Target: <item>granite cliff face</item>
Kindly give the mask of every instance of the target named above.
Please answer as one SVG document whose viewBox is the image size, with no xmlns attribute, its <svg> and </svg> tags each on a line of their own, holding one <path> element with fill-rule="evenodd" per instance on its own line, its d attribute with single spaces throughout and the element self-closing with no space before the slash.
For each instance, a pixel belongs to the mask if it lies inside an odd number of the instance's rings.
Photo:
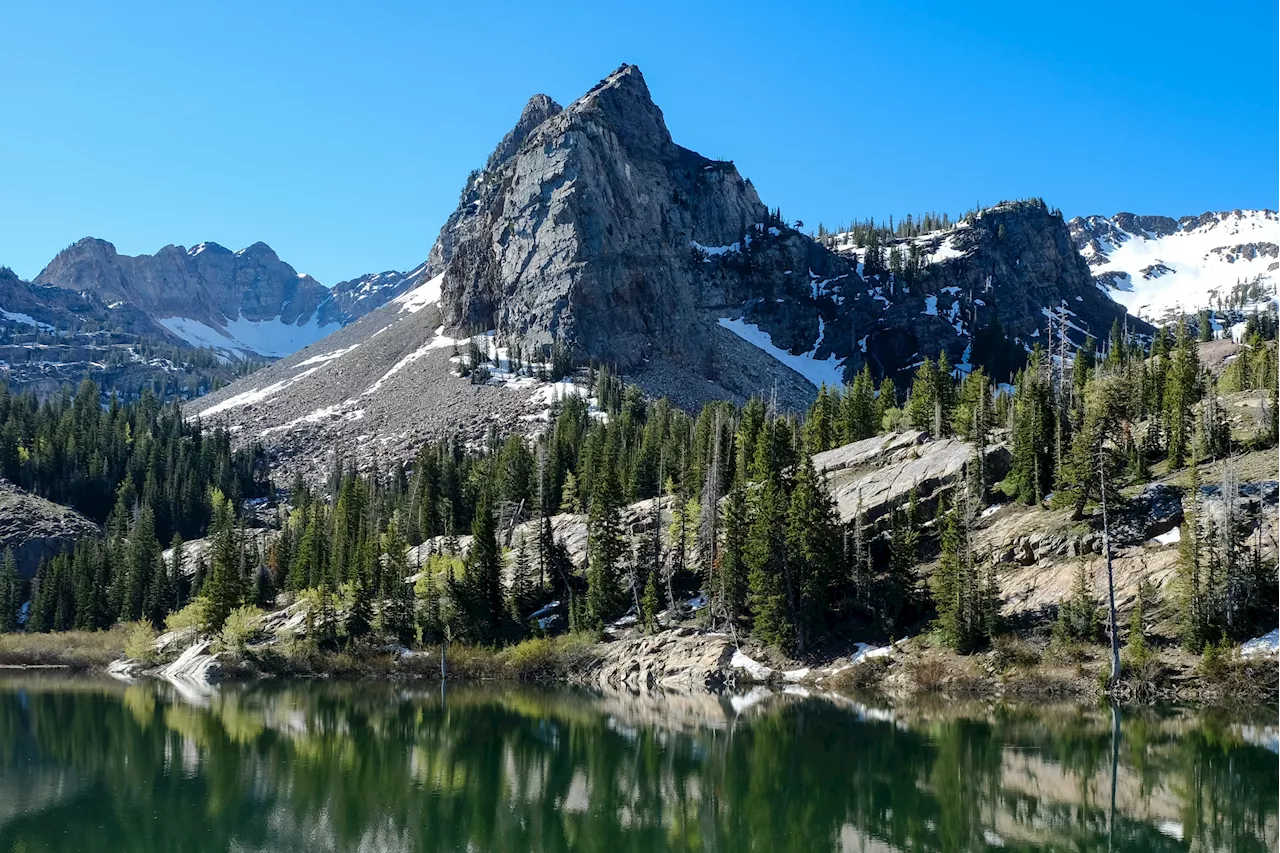
<svg viewBox="0 0 1280 853">
<path fill-rule="evenodd" d="M 707 334 L 690 334 L 700 321 L 697 244 L 719 247 L 736 242 L 767 215 L 754 189 L 730 163 L 712 161 L 675 145 L 637 67 L 624 65 L 564 111 L 542 96 L 532 99 L 515 130 L 500 144 L 486 167 L 470 181 L 459 208 L 441 236 L 439 254 L 444 262 L 443 303 L 446 324 L 496 331 L 501 338 L 534 347 L 559 343 L 581 355 L 631 369 L 653 354 L 671 355 L 688 364 L 704 364 L 709 356 Z"/>
<path fill-rule="evenodd" d="M 1048 342 L 1048 324 L 1052 315 L 1055 337 L 1062 328 L 1072 349 L 1082 346 L 1090 336 L 1100 346 L 1117 320 L 1137 334 L 1150 334 L 1150 326 L 1134 319 L 1095 285 L 1087 264 L 1076 250 L 1062 216 L 1038 201 L 1003 203 L 976 213 L 951 230 L 902 242 L 897 247 L 905 254 L 914 246 L 925 261 L 913 286 L 904 294 L 899 290 L 867 344 L 870 356 L 880 372 L 891 373 L 945 349 L 951 364 L 983 366 L 997 381 L 1005 381 L 1034 345 Z M 894 278 L 881 274 L 876 281 Z"/>
</svg>

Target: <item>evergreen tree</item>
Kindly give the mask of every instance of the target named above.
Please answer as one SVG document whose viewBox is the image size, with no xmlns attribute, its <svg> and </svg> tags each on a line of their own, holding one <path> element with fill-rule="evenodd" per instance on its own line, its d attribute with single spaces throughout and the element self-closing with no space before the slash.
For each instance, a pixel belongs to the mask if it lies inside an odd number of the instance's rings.
<svg viewBox="0 0 1280 853">
<path fill-rule="evenodd" d="M 536 596 L 532 559 L 525 539 L 522 535 L 518 540 L 513 564 L 512 579 L 508 596 L 508 611 L 513 622 L 518 625 L 524 625 L 524 615 L 529 612 Z"/>
<path fill-rule="evenodd" d="M 588 549 L 586 618 L 591 626 L 601 627 L 616 618 L 622 608 L 623 594 L 621 587 L 622 560 L 625 550 L 620 510 L 622 502 L 621 492 L 614 469 L 608 467 L 597 479 L 589 510 L 588 525 Z"/>
<path fill-rule="evenodd" d="M 809 456 L 802 459 L 789 502 L 786 541 L 788 559 L 784 565 L 787 574 L 786 585 L 791 588 L 789 610 L 796 640 L 796 651 L 803 654 L 824 631 L 829 589 L 832 582 L 832 569 L 840 560 L 840 540 L 835 506 L 816 474 Z"/>
<path fill-rule="evenodd" d="M 482 642 L 490 642 L 497 639 L 503 619 L 503 591 L 501 577 L 502 560 L 497 539 L 496 521 L 491 497 L 487 490 L 482 490 L 475 509 L 471 525 L 472 544 L 466 560 L 466 595 L 471 633 Z"/>
<path fill-rule="evenodd" d="M 398 523 L 393 520 L 388 527 L 384 543 L 386 552 L 384 572 L 390 596 L 384 604 L 383 629 L 403 645 L 413 643 L 416 620 L 414 586 L 406 581 L 410 573 L 407 558 L 408 544 L 399 529 Z M 486 555 L 477 556 L 477 552 L 485 549 L 477 533 L 477 527 L 473 524 L 473 543 L 468 574 L 469 579 L 473 570 L 480 572 L 486 571 L 481 560 L 491 559 Z M 501 601 L 500 596 L 495 606 L 492 599 L 483 599 L 496 609 L 490 625 L 500 616 Z M 495 632 L 483 635 L 484 639 L 492 638 L 497 630 L 480 621 L 480 629 Z M 496 540 L 492 544 L 494 557 L 496 561 Z M 490 514 L 489 525 L 493 523 Z M 478 507 L 477 518 L 481 514 Z"/>
<path fill-rule="evenodd" d="M 1196 343 L 1193 339 L 1185 323 L 1179 323 L 1175 348 L 1166 379 L 1164 397 L 1167 438 L 1167 457 L 1172 468 L 1182 467 L 1189 449 L 1192 432 L 1192 407 L 1198 399 L 1200 368 Z"/>
<path fill-rule="evenodd" d="M 12 548 L 6 548 L 3 558 L 0 562 L 0 633 L 8 633 L 16 630 L 20 592 L 19 579 L 14 552 Z"/>
<path fill-rule="evenodd" d="M 712 591 L 716 614 L 733 624 L 737 624 L 746 613 L 747 575 L 744 550 L 749 528 L 745 490 L 741 485 L 734 485 L 723 504 L 723 516 L 724 540 Z"/>
<path fill-rule="evenodd" d="M 898 635 L 905 627 L 905 618 L 916 582 L 916 571 L 919 559 L 919 513 L 917 491 L 913 488 L 909 494 L 906 509 L 894 508 L 891 517 L 890 552 L 888 570 L 880 597 L 884 630 Z"/>
<path fill-rule="evenodd" d="M 230 612 L 241 604 L 244 594 L 241 567 L 241 543 L 237 541 L 233 506 L 219 491 L 215 490 L 212 499 L 214 509 L 209 576 L 205 584 L 207 604 L 204 613 L 207 631 L 215 632 L 220 630 Z"/>
<path fill-rule="evenodd" d="M 744 552 L 744 561 L 748 574 L 748 603 L 753 633 L 764 642 L 785 650 L 794 650 L 796 639 L 795 628 L 788 605 L 789 569 L 787 565 L 789 556 L 785 537 L 778 534 L 787 529 L 788 503 L 779 478 L 775 475 L 769 478 L 759 493 Z"/>
</svg>

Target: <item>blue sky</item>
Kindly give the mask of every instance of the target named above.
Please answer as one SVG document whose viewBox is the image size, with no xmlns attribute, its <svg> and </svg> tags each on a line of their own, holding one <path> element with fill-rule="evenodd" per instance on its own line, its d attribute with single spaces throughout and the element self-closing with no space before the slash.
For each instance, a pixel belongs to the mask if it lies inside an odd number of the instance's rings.
<svg viewBox="0 0 1280 853">
<path fill-rule="evenodd" d="M 411 267 L 424 259 L 469 170 L 480 165 L 535 91 L 567 104 L 623 61 L 639 64 L 677 142 L 712 157 L 733 159 L 769 204 L 808 224 L 968 207 L 1037 194 L 1070 215 L 1127 211 L 1183 216 L 1217 208 L 1277 207 L 1277 10 L 1275 2 L 1070 4 L 923 2 L 709 3 L 649 1 L 606 12 L 604 3 L 270 3 L 0 2 L 0 263 L 32 278 L 56 252 L 85 234 L 108 239 L 127 255 L 210 239 L 236 249 L 263 239 L 291 264 L 330 285 L 367 271 Z"/>
</svg>

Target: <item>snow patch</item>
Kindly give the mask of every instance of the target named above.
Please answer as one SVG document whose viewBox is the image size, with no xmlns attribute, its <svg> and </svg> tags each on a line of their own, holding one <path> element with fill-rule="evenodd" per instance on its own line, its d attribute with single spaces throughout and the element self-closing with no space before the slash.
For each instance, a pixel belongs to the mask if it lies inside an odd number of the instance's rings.
<svg viewBox="0 0 1280 853">
<path fill-rule="evenodd" d="M 1280 629 L 1273 629 L 1269 633 L 1245 642 L 1241 647 L 1241 656 L 1246 658 L 1276 655 L 1280 650 Z"/>
<path fill-rule="evenodd" d="M 444 273 L 440 273 L 417 287 L 393 299 L 392 302 L 400 306 L 400 312 L 416 313 L 428 305 L 440 302 L 442 283 Z"/>
<path fill-rule="evenodd" d="M 741 319 L 720 318 L 718 324 L 769 355 L 808 380 L 816 387 L 824 385 L 833 388 L 843 387 L 843 359 L 831 355 L 821 361 L 815 357 L 825 331 L 825 325 L 820 321 L 819 338 L 811 352 L 795 355 L 774 345 L 770 335 L 756 325 Z"/>
</svg>

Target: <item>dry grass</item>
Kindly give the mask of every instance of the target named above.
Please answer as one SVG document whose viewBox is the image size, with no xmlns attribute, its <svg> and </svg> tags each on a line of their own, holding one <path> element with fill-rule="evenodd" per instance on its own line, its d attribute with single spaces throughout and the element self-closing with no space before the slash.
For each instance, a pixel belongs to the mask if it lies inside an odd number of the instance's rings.
<svg viewBox="0 0 1280 853">
<path fill-rule="evenodd" d="M 379 648 L 356 646 L 336 651 L 321 650 L 314 644 L 304 640 L 284 645 L 248 650 L 240 660 L 228 662 L 236 672 L 256 670 L 274 676 L 358 678 L 390 678 L 434 680 L 440 678 L 440 646 L 429 646 L 415 650 L 414 654 L 398 657 Z M 446 652 L 447 675 L 450 680 L 471 681 L 541 681 L 566 679 L 591 667 L 598 659 L 595 636 L 588 634 L 571 634 L 553 638 L 535 638 L 501 649 L 456 643 L 448 646 Z"/>
<path fill-rule="evenodd" d="M 84 631 L 73 631 L 54 633 L 15 633 L 0 635 L 0 666 L 63 666 L 78 670 L 102 668 L 123 655 L 127 631 L 122 625 L 107 631 L 92 632 Z"/>
<path fill-rule="evenodd" d="M 888 657 L 879 657 L 861 661 L 833 675 L 827 684 L 833 689 L 842 692 L 869 692 L 879 689 L 892 663 Z"/>
</svg>

